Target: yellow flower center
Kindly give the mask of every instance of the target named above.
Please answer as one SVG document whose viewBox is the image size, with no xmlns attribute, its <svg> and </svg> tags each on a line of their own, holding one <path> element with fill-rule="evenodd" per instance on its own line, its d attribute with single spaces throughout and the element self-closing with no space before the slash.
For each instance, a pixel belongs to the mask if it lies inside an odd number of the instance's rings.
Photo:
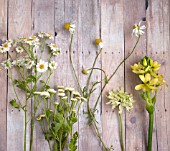
<svg viewBox="0 0 170 151">
<path fill-rule="evenodd" d="M 6 48 L 8 48 L 8 44 L 6 44 L 2 45 Z"/>
<path fill-rule="evenodd" d="M 42 64 L 38 67 L 41 69 L 44 69 L 45 65 L 44 67 L 44 64 Z"/>
<path fill-rule="evenodd" d="M 95 41 L 96 45 L 99 45 L 100 41 L 101 42 L 103 41 L 100 39 L 96 39 Z"/>
<path fill-rule="evenodd" d="M 70 24 L 68 23 L 67 22 L 64 26 L 65 29 L 68 30 L 70 29 Z"/>
</svg>

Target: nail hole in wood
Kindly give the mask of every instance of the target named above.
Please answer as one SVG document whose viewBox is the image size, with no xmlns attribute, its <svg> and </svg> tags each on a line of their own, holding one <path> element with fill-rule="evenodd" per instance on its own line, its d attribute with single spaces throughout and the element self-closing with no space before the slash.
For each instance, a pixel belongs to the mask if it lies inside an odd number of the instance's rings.
<svg viewBox="0 0 170 151">
<path fill-rule="evenodd" d="M 89 56 L 91 52 L 89 50 L 88 54 L 89 52 Z"/>
<path fill-rule="evenodd" d="M 107 52 L 103 52 L 106 54 L 107 54 Z"/>
<path fill-rule="evenodd" d="M 69 51 L 66 51 L 66 55 L 68 52 Z"/>
<path fill-rule="evenodd" d="M 165 109 L 165 112 L 167 112 L 167 109 Z"/>
<path fill-rule="evenodd" d="M 57 36 L 57 32 L 55 32 L 55 36 Z"/>
<path fill-rule="evenodd" d="M 73 54 L 75 54 L 75 51 L 73 51 Z"/>
<path fill-rule="evenodd" d="M 156 53 L 157 55 L 157 52 Z"/>
<path fill-rule="evenodd" d="M 165 52 L 162 53 L 165 54 Z"/>
</svg>

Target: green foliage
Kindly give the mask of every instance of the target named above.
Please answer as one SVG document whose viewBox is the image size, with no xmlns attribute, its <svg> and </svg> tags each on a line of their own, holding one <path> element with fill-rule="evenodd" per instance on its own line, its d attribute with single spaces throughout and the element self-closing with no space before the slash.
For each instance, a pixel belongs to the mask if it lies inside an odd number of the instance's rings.
<svg viewBox="0 0 170 151">
<path fill-rule="evenodd" d="M 13 106 L 15 108 L 19 109 L 20 107 L 17 103 L 15 99 L 14 99 L 10 101 L 11 106 Z"/>
<path fill-rule="evenodd" d="M 78 150 L 76 145 L 78 137 L 78 133 L 76 131 L 73 135 L 73 127 L 74 125 L 78 120 L 77 114 L 80 107 L 83 101 L 83 99 L 77 91 L 73 91 L 69 88 L 68 87 L 66 88 L 58 88 L 58 92 L 57 94 L 59 99 L 58 102 L 50 101 L 50 105 L 48 107 L 47 103 L 43 103 L 45 104 L 43 111 L 44 113 L 40 115 L 40 116 L 36 119 L 40 121 L 40 124 L 43 124 L 42 129 L 43 130 L 45 139 L 49 142 L 53 142 L 54 144 L 53 149 L 57 151 L 63 151 L 64 147 L 65 147 L 67 142 L 69 141 L 69 145 L 68 146 L 70 150 L 70 151 L 74 151 Z M 44 101 L 48 101 L 48 99 Z M 51 143 L 48 144 L 51 145 Z M 51 100 L 53 99 L 52 97 Z"/>
<path fill-rule="evenodd" d="M 72 137 L 69 144 L 68 143 L 69 151 L 76 151 L 77 149 L 77 145 L 76 145 L 78 138 L 78 132 L 75 132 Z"/>
</svg>

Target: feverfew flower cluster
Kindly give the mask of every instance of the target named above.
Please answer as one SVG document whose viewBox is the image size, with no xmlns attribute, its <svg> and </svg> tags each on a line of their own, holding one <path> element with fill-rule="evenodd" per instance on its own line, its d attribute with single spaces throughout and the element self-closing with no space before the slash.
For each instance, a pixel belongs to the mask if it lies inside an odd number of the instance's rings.
<svg viewBox="0 0 170 151">
<path fill-rule="evenodd" d="M 8 52 L 9 58 L 1 63 L 2 66 L 6 69 L 10 69 L 13 67 L 17 67 L 22 68 L 31 69 L 34 67 L 36 67 L 37 71 L 41 73 L 46 72 L 49 68 L 49 70 L 53 70 L 57 68 L 57 63 L 53 60 L 51 60 L 51 56 L 55 56 L 61 53 L 61 49 L 56 46 L 56 45 L 52 43 L 48 43 L 47 40 L 50 40 L 54 38 L 52 34 L 43 32 L 39 32 L 38 35 L 39 36 L 32 36 L 28 38 L 18 38 L 18 39 L 14 41 L 10 40 L 6 40 L 0 47 L 0 51 L 1 53 L 5 53 Z M 35 56 L 34 48 L 40 48 L 44 49 L 46 48 L 50 49 L 50 53 L 51 55 L 50 60 L 47 62 L 41 59 L 41 57 Z M 11 49 L 15 50 L 15 51 L 17 54 L 15 58 L 10 55 L 10 51 Z M 22 57 L 20 55 L 21 53 Z"/>
<path fill-rule="evenodd" d="M 112 106 L 113 111 L 117 106 L 119 109 L 119 114 L 122 114 L 123 110 L 123 108 L 126 108 L 129 112 L 133 107 L 133 103 L 135 102 L 133 98 L 132 94 L 128 94 L 126 91 L 125 93 L 123 88 L 119 89 L 121 90 L 115 90 L 109 91 L 109 95 L 106 97 L 110 100 L 105 104 L 111 104 Z"/>
</svg>

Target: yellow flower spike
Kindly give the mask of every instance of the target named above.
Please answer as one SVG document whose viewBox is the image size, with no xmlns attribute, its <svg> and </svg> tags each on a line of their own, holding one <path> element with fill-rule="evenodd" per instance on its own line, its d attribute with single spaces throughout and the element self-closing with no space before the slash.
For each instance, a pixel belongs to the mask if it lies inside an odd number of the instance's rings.
<svg viewBox="0 0 170 151">
<path fill-rule="evenodd" d="M 136 86 L 135 85 L 135 90 L 139 90 L 143 89 L 143 91 L 146 91 L 147 87 L 146 88 L 145 84 L 140 84 Z"/>
<path fill-rule="evenodd" d="M 157 84 L 158 82 L 158 78 L 156 78 L 152 79 L 149 83 L 151 85 Z"/>
<path fill-rule="evenodd" d="M 145 83 L 151 80 L 151 76 L 148 72 L 145 76 Z"/>
<path fill-rule="evenodd" d="M 64 23 L 64 28 L 67 30 L 71 29 L 70 28 L 70 23 L 66 23 L 65 25 Z"/>
<path fill-rule="evenodd" d="M 95 42 L 96 45 L 100 45 L 98 44 L 102 42 L 102 40 L 100 39 L 96 39 Z"/>
<path fill-rule="evenodd" d="M 146 66 L 147 66 L 147 62 L 145 58 L 143 60 L 143 65 Z"/>
<path fill-rule="evenodd" d="M 147 83 L 145 81 L 145 76 L 143 75 L 139 75 L 139 77 L 143 83 Z"/>
</svg>

